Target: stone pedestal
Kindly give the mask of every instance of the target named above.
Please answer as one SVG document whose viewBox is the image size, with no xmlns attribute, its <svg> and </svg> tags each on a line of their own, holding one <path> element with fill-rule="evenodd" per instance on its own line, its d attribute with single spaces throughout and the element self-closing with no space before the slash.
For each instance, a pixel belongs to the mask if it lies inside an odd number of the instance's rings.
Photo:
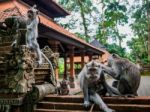
<svg viewBox="0 0 150 112">
<path fill-rule="evenodd" d="M 70 88 L 75 88 L 75 86 L 74 77 L 69 77 L 69 79 L 70 83 L 69 81 Z"/>
</svg>

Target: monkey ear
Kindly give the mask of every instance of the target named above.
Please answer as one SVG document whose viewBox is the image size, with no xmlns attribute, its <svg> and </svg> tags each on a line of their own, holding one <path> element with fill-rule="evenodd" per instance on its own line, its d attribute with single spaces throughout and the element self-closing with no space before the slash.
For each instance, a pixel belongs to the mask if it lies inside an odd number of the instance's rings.
<svg viewBox="0 0 150 112">
<path fill-rule="evenodd" d="M 117 58 L 118 57 L 116 53 L 115 55 L 113 52 L 112 56 L 113 58 Z"/>
<path fill-rule="evenodd" d="M 37 7 L 36 3 L 35 5 L 34 3 L 33 8 L 36 9 Z"/>
</svg>

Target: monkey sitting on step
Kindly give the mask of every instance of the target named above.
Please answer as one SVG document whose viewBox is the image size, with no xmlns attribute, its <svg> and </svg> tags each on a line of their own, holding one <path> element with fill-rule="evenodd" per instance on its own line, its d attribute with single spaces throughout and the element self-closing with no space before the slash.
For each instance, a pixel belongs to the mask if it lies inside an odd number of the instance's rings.
<svg viewBox="0 0 150 112">
<path fill-rule="evenodd" d="M 109 108 L 108 107 L 103 101 L 98 93 L 97 89 L 102 86 L 107 91 L 111 91 L 108 89 L 110 89 L 106 83 L 105 80 L 102 67 L 101 63 L 99 63 L 94 60 L 90 61 L 92 62 L 87 63 L 79 74 L 78 79 L 79 77 L 80 85 L 80 86 L 83 92 L 84 96 L 84 105 L 85 107 L 89 107 L 90 105 L 90 101 L 92 101 L 100 107 L 100 109 L 101 109 L 105 112 L 115 112 L 115 111 Z M 98 88 L 96 87 L 99 86 Z"/>
<path fill-rule="evenodd" d="M 112 54 L 108 59 L 108 65 L 111 67 L 103 66 L 103 68 L 104 72 L 108 73 L 110 75 L 115 79 L 118 80 L 113 82 L 113 86 L 117 88 L 121 95 L 131 96 L 135 96 L 139 95 L 137 93 L 138 88 L 139 88 L 141 76 L 140 75 L 140 70 L 138 66 L 126 59 L 124 59 L 115 54 Z"/>
</svg>

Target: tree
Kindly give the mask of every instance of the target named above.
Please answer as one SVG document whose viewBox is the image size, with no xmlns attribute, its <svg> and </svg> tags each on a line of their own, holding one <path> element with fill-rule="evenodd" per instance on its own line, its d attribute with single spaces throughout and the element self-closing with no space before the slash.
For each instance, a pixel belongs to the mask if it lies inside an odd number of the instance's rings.
<svg viewBox="0 0 150 112">
<path fill-rule="evenodd" d="M 131 25 L 132 31 L 133 29 L 134 34 L 137 39 L 132 39 L 130 43 L 129 41 L 130 44 L 128 44 L 132 50 L 132 51 L 137 50 L 140 55 L 143 55 L 141 56 L 143 57 L 139 56 L 142 61 L 144 60 L 142 59 L 146 60 L 144 62 L 145 64 L 148 60 L 149 55 L 150 57 L 150 47 L 148 43 L 150 42 L 150 33 L 149 35 L 150 31 L 150 16 L 149 18 L 150 2 L 147 0 L 143 0 L 141 5 L 138 1 L 135 5 L 134 3 L 133 6 L 131 10 L 132 10 L 132 17 L 134 20 L 134 21 Z M 134 48 L 132 47 L 135 46 Z"/>
<path fill-rule="evenodd" d="M 91 12 L 93 11 L 97 11 L 97 9 L 94 5 L 93 7 L 91 0 L 59 0 L 59 3 L 65 7 L 68 11 L 76 12 L 80 13 L 82 21 L 83 22 L 79 25 L 83 25 L 84 31 L 84 36 L 81 37 L 85 39 L 83 40 L 87 40 L 85 41 L 88 42 L 90 41 L 89 31 L 90 32 L 89 26 L 90 22 L 90 19 L 87 17 L 91 16 Z M 67 23 L 69 24 L 65 25 L 66 26 L 75 25 L 73 24 Z M 81 33 L 80 35 L 82 35 Z M 87 16 L 88 15 L 90 16 Z"/>
<path fill-rule="evenodd" d="M 126 53 L 125 48 L 123 48 L 114 43 L 113 44 L 109 44 L 106 46 L 108 51 L 111 53 L 113 53 L 117 54 L 122 57 L 126 57 Z"/>
<path fill-rule="evenodd" d="M 97 33 L 97 39 L 98 37 L 103 44 L 104 44 L 108 43 L 106 42 L 108 38 L 112 38 L 114 40 L 118 40 L 118 44 L 121 48 L 123 46 L 121 45 L 123 40 L 126 36 L 124 34 L 120 34 L 119 30 L 118 29 L 118 25 L 123 25 L 127 23 L 128 21 L 128 17 L 126 13 L 127 9 L 125 5 L 121 5 L 118 1 L 115 0 L 112 2 L 105 0 L 102 1 L 104 5 L 103 10 L 102 16 L 104 16 L 101 20 L 99 24 L 99 27 Z"/>
<path fill-rule="evenodd" d="M 129 40 L 127 43 L 131 50 L 130 55 L 130 56 L 132 60 L 132 61 L 136 62 L 137 60 L 141 60 L 141 62 L 146 64 L 148 60 L 147 59 L 147 51 L 144 46 L 143 41 L 141 39 L 143 38 L 132 38 L 130 42 Z"/>
</svg>

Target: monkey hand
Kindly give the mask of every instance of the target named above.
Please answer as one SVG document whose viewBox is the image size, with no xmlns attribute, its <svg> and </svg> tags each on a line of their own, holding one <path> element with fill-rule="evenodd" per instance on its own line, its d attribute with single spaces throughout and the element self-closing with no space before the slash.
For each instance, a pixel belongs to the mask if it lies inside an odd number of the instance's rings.
<svg viewBox="0 0 150 112">
<path fill-rule="evenodd" d="M 105 112 L 117 112 L 115 110 L 108 108 L 103 111 Z"/>
<path fill-rule="evenodd" d="M 85 108 L 88 108 L 90 106 L 90 102 L 88 101 L 84 101 L 84 104 L 83 104 Z"/>
</svg>

